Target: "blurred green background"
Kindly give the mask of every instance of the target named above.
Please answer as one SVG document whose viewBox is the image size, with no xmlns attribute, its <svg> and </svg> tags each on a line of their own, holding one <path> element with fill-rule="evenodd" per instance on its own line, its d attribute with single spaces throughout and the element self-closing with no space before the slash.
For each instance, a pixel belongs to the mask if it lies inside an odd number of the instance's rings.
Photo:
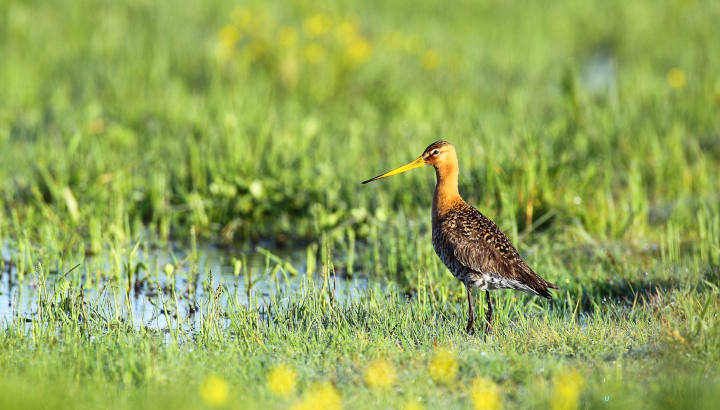
<svg viewBox="0 0 720 410">
<path fill-rule="evenodd" d="M 686 225 L 705 203 L 718 204 L 720 80 L 720 7 L 715 1 L 560 1 L 527 2 L 463 1 L 449 5 L 436 1 L 243 2 L 195 1 L 170 2 L 141 1 L 73 1 L 4 1 L 0 6 L 0 142 L 5 160 L 0 164 L 3 218 L 10 221 L 15 211 L 19 223 L 35 236 L 42 219 L 52 218 L 98 249 L 103 234 L 129 237 L 146 226 L 162 239 L 186 237 L 193 224 L 198 234 L 214 241 L 312 239 L 352 218 L 355 230 L 367 236 L 367 218 L 390 218 L 398 211 L 429 218 L 433 172 L 421 170 L 365 187 L 358 182 L 414 159 L 432 141 L 445 139 L 457 146 L 461 168 L 461 194 L 507 230 L 522 230 L 552 209 L 563 220 L 578 220 L 590 234 L 603 239 L 641 240 L 675 216 Z"/>
</svg>

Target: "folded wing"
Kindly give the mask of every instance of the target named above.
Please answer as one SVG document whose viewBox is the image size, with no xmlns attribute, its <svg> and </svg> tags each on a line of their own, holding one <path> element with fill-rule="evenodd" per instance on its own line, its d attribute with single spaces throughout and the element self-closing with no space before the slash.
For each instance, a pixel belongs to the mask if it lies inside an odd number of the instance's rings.
<svg viewBox="0 0 720 410">
<path fill-rule="evenodd" d="M 444 238 L 453 249 L 455 257 L 459 263 L 475 271 L 498 276 L 521 285 L 517 288 L 552 300 L 552 296 L 547 288 L 558 289 L 556 286 L 537 275 L 521 258 L 512 243 L 497 225 L 477 210 L 469 205 L 463 204 L 467 208 L 453 214 L 453 220 L 445 222 L 454 225 L 449 229 L 445 229 Z"/>
</svg>

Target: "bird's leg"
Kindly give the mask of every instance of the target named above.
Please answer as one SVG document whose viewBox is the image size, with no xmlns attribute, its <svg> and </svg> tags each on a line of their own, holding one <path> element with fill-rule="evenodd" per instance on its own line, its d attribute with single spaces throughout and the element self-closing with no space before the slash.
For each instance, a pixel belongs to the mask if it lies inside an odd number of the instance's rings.
<svg viewBox="0 0 720 410">
<path fill-rule="evenodd" d="M 470 287 L 466 285 L 468 303 L 469 309 L 469 317 L 467 326 L 466 331 L 469 334 L 471 334 L 473 330 L 473 325 L 475 320 L 475 316 L 472 297 Z"/>
<path fill-rule="evenodd" d="M 487 308 L 486 315 L 485 334 L 489 334 L 489 333 L 492 329 L 492 321 L 493 309 L 490 297 L 489 291 L 487 289 L 486 291 Z"/>
</svg>

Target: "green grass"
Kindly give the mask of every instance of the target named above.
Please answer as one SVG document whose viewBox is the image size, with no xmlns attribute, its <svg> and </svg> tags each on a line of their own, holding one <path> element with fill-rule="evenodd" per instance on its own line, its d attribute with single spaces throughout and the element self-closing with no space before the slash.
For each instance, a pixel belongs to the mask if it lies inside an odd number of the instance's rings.
<svg viewBox="0 0 720 410">
<path fill-rule="evenodd" d="M 463 2 L 400 1 L 284 2 L 38 0 L 0 2 L 0 241 L 2 275 L 40 303 L 31 316 L 21 312 L 0 331 L 0 407 L 191 408 L 205 405 L 199 387 L 210 373 L 228 382 L 227 407 L 288 407 L 314 394 L 314 383 L 332 383 L 346 408 L 406 407 L 412 402 L 427 407 L 471 408 L 475 380 L 498 388 L 506 408 L 544 408 L 563 401 L 563 380 L 586 379 L 582 387 L 570 382 L 584 408 L 715 408 L 719 397 L 720 171 L 720 9 L 714 1 Z M 428 233 L 433 172 L 425 168 L 362 187 L 359 182 L 415 159 L 429 143 L 442 138 L 455 144 L 460 158 L 460 194 L 503 228 L 532 268 L 562 289 L 552 303 L 511 292 L 496 292 L 498 330 L 488 341 L 464 335 L 464 290 L 435 257 Z M 198 257 L 206 243 L 227 247 L 238 256 L 259 244 L 298 250 L 310 258 L 298 273 L 321 272 L 301 293 L 284 292 L 268 306 L 240 304 L 229 281 L 217 275 L 211 292 L 205 291 L 211 276 Z M 136 281 L 165 288 L 151 298 L 159 306 L 199 303 L 202 317 L 192 329 L 176 322 L 160 330 L 132 328 L 124 291 Z M 343 277 L 367 277 L 371 288 L 354 299 L 334 299 L 320 280 L 334 272 Z M 266 382 L 271 369 L 284 364 L 297 373 L 298 391 L 285 398 L 272 395 Z M 173 277 L 146 255 L 170 242 L 189 255 Z M 432 379 L 430 366 L 437 349 L 449 349 L 460 368 L 447 384 Z M 369 389 L 365 373 L 375 358 L 396 371 L 397 377 L 389 389 Z M 187 296 L 175 291 L 174 280 L 200 278 Z M 291 272 L 286 263 L 268 259 L 270 272 Z"/>
<path fill-rule="evenodd" d="M 93 310 L 99 305 L 85 304 L 76 290 L 41 295 L 40 314 L 30 322 L 19 319 L 3 333 L 1 400 L 9 407 L 13 402 L 73 408 L 177 407 L 186 408 L 202 407 L 201 384 L 208 375 L 217 374 L 229 385 L 229 397 L 222 407 L 239 408 L 270 406 L 281 408 L 302 401 L 300 392 L 286 397 L 274 397 L 268 385 L 268 373 L 281 364 L 295 370 L 299 391 L 311 391 L 314 383 L 332 382 L 349 408 L 401 407 L 420 398 L 426 407 L 469 407 L 469 389 L 480 376 L 499 385 L 506 407 L 533 408 L 564 399 L 554 391 L 562 376 L 576 372 L 584 380 L 580 396 L 581 406 L 623 408 L 715 408 L 718 389 L 717 357 L 720 340 L 717 324 L 720 298 L 716 287 L 673 292 L 633 306 L 611 301 L 579 316 L 571 303 L 556 303 L 551 310 L 533 303 L 501 303 L 495 334 L 486 341 L 464 334 L 464 306 L 441 301 L 425 290 L 410 300 L 392 288 L 374 287 L 360 297 L 345 301 L 333 300 L 332 293 L 305 286 L 301 291 L 280 296 L 264 308 L 255 309 L 233 302 L 232 290 L 225 305 L 208 297 L 200 300 L 205 316 L 194 333 L 169 329 L 168 333 L 129 327 L 122 314 L 103 317 Z M 386 388 L 368 389 L 367 368 L 376 360 L 383 360 L 397 373 L 397 379 Z M 458 362 L 459 371 L 449 378 L 435 377 L 432 368 L 438 349 L 451 351 L 449 360 Z"/>
</svg>

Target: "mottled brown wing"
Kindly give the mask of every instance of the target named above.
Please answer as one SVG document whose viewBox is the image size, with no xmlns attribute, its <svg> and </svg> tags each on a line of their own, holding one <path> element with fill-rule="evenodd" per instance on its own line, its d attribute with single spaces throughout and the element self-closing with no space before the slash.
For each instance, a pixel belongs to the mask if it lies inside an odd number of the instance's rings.
<svg viewBox="0 0 720 410">
<path fill-rule="evenodd" d="M 454 229 L 445 230 L 445 239 L 452 247 L 457 261 L 475 271 L 497 275 L 509 279 L 519 281 L 534 290 L 539 295 L 552 300 L 552 297 L 547 288 L 557 289 L 556 286 L 546 281 L 529 268 L 519 255 L 516 249 L 507 237 L 497 225 L 473 207 L 467 204 L 463 204 L 463 209 L 453 213 Z"/>
</svg>

